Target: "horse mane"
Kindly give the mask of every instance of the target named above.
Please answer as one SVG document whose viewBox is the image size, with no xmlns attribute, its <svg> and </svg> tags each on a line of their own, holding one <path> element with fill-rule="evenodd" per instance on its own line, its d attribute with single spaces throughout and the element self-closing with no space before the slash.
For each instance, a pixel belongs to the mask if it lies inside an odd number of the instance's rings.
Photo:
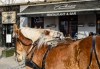
<svg viewBox="0 0 100 69">
<path fill-rule="evenodd" d="M 68 36 L 70 37 L 66 37 L 65 39 L 66 43 L 72 43 L 73 41 L 72 37 Z"/>
<path fill-rule="evenodd" d="M 57 46 L 57 42 L 58 44 L 57 40 L 54 40 L 56 39 L 52 37 L 48 35 L 49 36 L 46 36 L 40 39 L 38 45 L 38 47 L 41 47 L 43 45 L 48 45 Z"/>
<path fill-rule="evenodd" d="M 32 40 L 28 38 L 25 37 L 21 32 L 21 30 L 19 30 L 17 31 L 18 35 L 18 40 L 23 44 L 29 46 L 27 45 L 32 45 Z"/>
</svg>

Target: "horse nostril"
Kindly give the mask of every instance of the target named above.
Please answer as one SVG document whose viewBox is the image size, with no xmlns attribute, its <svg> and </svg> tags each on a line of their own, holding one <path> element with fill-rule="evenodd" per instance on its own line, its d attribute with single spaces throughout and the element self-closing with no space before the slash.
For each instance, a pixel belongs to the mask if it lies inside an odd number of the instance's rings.
<svg viewBox="0 0 100 69">
<path fill-rule="evenodd" d="M 18 56 L 17 58 L 17 62 L 21 62 L 23 58 L 22 56 Z"/>
<path fill-rule="evenodd" d="M 17 61 L 20 62 L 23 60 L 17 58 Z"/>
</svg>

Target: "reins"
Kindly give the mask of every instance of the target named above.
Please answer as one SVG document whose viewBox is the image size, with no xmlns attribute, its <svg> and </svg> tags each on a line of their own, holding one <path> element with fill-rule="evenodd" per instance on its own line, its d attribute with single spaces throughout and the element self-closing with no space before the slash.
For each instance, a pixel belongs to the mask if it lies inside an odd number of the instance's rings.
<svg viewBox="0 0 100 69">
<path fill-rule="evenodd" d="M 95 57 L 99 68 L 100 69 L 100 64 L 96 51 L 95 46 L 96 36 L 93 36 L 92 41 L 92 46 L 90 54 L 90 61 L 88 66 L 87 69 L 90 69 L 90 66 L 92 62 L 92 53 L 94 52 Z"/>
<path fill-rule="evenodd" d="M 26 46 L 30 46 L 31 45 L 30 49 L 28 50 L 27 55 L 28 56 L 31 51 L 37 44 L 39 40 L 35 41 L 33 44 L 29 44 L 29 45 L 24 43 L 18 38 L 16 38 L 16 41 L 18 41 L 24 45 Z"/>
<path fill-rule="evenodd" d="M 19 38 L 16 38 L 16 40 L 21 42 L 23 45 L 28 46 L 33 45 L 31 44 L 26 44 L 22 42 Z"/>
<path fill-rule="evenodd" d="M 48 47 L 43 57 L 42 62 L 42 67 L 39 67 L 36 63 L 32 61 L 32 59 L 36 50 L 37 50 L 37 46 L 35 49 L 33 53 L 32 54 L 30 59 L 26 59 L 25 64 L 30 67 L 36 69 L 45 69 L 45 63 L 46 57 L 48 53 L 51 48 L 52 45 L 48 45 Z"/>
<path fill-rule="evenodd" d="M 42 61 L 42 69 L 45 69 L 45 60 L 48 53 L 51 48 L 52 45 L 48 45 L 48 48 L 45 53 Z"/>
</svg>

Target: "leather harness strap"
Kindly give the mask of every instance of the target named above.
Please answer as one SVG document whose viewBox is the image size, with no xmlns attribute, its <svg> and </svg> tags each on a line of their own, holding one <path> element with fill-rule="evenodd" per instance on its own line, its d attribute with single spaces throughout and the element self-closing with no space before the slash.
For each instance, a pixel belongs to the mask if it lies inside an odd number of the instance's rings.
<svg viewBox="0 0 100 69">
<path fill-rule="evenodd" d="M 48 53 L 51 48 L 52 45 L 48 45 L 48 48 L 45 53 L 42 61 L 42 69 L 45 69 L 45 60 Z"/>
<path fill-rule="evenodd" d="M 36 50 L 37 50 L 37 46 L 35 49 L 33 53 L 32 54 L 30 59 L 26 59 L 25 64 L 30 67 L 34 69 L 45 69 L 45 63 L 46 57 L 48 53 L 51 48 L 52 45 L 48 45 L 48 47 L 43 57 L 42 63 L 42 67 L 39 67 L 36 63 L 32 61 L 32 59 Z"/>
<path fill-rule="evenodd" d="M 94 35 L 92 39 L 92 46 L 90 54 L 90 61 L 88 66 L 87 69 L 90 69 L 90 67 L 92 60 L 92 53 L 94 52 L 95 57 L 99 68 L 100 69 L 100 63 L 96 52 L 95 45 L 96 36 Z"/>
</svg>

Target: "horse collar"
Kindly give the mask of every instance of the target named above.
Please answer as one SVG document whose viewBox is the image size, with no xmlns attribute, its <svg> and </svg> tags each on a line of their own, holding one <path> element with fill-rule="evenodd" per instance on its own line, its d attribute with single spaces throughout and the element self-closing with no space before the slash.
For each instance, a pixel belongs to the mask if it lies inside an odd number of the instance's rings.
<svg viewBox="0 0 100 69">
<path fill-rule="evenodd" d="M 41 68 L 34 62 L 32 60 L 35 50 L 36 52 L 36 47 L 33 53 L 32 54 L 30 59 L 26 59 L 25 64 L 25 65 L 30 67 L 34 69 L 45 69 L 45 64 L 46 56 L 51 48 L 52 45 L 48 45 L 48 47 L 44 55 L 42 62 L 42 67 Z"/>
<path fill-rule="evenodd" d="M 90 67 L 92 60 L 92 53 L 94 52 L 95 57 L 99 68 L 100 69 L 100 63 L 96 52 L 95 45 L 96 36 L 94 35 L 92 39 L 92 46 L 90 54 L 90 61 L 88 66 L 87 69 L 90 69 Z"/>
</svg>

